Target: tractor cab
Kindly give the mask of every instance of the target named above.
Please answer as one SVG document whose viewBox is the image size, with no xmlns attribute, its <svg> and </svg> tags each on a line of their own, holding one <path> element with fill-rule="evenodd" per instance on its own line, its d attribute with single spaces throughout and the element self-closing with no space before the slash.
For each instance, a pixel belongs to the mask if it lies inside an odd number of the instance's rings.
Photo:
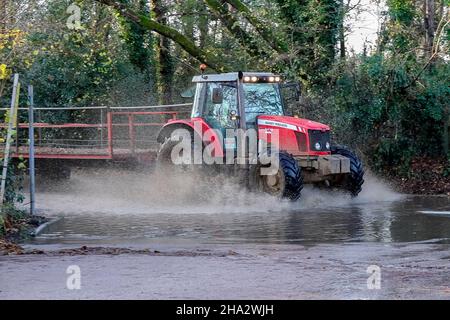
<svg viewBox="0 0 450 320">
<path fill-rule="evenodd" d="M 214 129 L 223 131 L 224 129 L 235 128 L 247 129 L 256 127 L 258 115 L 265 115 L 284 116 L 284 107 L 280 87 L 280 77 L 271 73 L 264 73 L 236 72 L 223 74 L 203 75 L 197 76 L 193 78 L 193 82 L 196 83 L 196 91 L 191 118 L 202 118 Z"/>
<path fill-rule="evenodd" d="M 225 131 L 229 129 L 256 129 L 260 138 L 273 145 L 292 154 L 314 156 L 330 154 L 330 130 L 329 126 L 310 120 L 287 116 L 285 114 L 285 106 L 281 91 L 281 77 L 272 73 L 254 72 L 236 72 L 232 73 L 200 75 L 193 78 L 196 88 L 191 118 L 206 122 L 207 126 L 221 133 L 222 137 L 226 136 Z M 280 140 L 273 144 L 271 137 L 276 130 Z"/>
</svg>

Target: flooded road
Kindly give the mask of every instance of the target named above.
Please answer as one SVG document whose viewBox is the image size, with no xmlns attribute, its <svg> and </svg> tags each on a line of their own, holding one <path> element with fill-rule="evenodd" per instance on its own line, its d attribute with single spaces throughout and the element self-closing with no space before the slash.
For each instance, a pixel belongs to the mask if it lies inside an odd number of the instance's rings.
<svg viewBox="0 0 450 320">
<path fill-rule="evenodd" d="M 155 175 L 126 172 L 119 173 L 107 171 L 77 172 L 68 184 L 47 186 L 38 193 L 38 207 L 47 215 L 63 218 L 33 240 L 35 244 L 60 244 L 169 243 L 230 244 L 234 243 L 247 244 L 257 243 L 276 244 L 306 244 L 352 242 L 377 242 L 390 243 L 413 242 L 448 242 L 450 238 L 450 197 L 427 197 L 398 195 L 378 180 L 368 177 L 363 193 L 355 200 L 335 191 L 318 190 L 306 187 L 299 203 L 280 202 L 265 195 L 252 194 L 230 183 L 215 181 L 206 187 L 197 185 L 196 181 L 165 181 L 166 185 L 162 185 L 160 181 L 152 181 Z"/>
<path fill-rule="evenodd" d="M 305 188 L 300 203 L 281 202 L 265 195 L 250 194 L 244 189 L 220 177 L 201 184 L 196 177 L 173 180 L 153 174 L 102 169 L 75 172 L 71 180 L 64 183 L 40 185 L 37 196 L 37 206 L 47 217 L 62 218 L 23 246 L 29 249 L 45 250 L 45 254 L 0 257 L 0 299 L 302 299 L 450 299 L 450 197 L 411 196 L 396 194 L 384 183 L 369 175 L 362 193 L 355 200 L 339 192 Z M 78 248 L 82 246 L 151 249 L 150 254 L 101 254 L 79 248 L 74 255 L 57 253 L 60 248 Z M 79 266 L 83 278 L 81 290 L 67 290 L 67 266 Z M 369 285 L 372 269 L 379 270 L 380 286 L 374 288 Z"/>
</svg>

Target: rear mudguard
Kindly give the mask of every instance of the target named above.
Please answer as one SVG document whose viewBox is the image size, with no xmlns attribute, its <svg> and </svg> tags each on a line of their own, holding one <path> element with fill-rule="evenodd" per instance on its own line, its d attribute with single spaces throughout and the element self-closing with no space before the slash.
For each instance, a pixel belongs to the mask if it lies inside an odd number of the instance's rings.
<svg viewBox="0 0 450 320">
<path fill-rule="evenodd" d="M 217 132 L 210 127 L 202 118 L 193 118 L 188 120 L 171 120 L 162 127 L 158 134 L 157 138 L 157 142 L 162 143 L 164 142 L 166 138 L 170 138 L 172 132 L 178 129 L 184 129 L 189 131 L 197 135 L 202 141 L 204 146 L 210 146 L 213 150 L 213 157 L 223 157 L 224 155 L 222 140 Z"/>
</svg>

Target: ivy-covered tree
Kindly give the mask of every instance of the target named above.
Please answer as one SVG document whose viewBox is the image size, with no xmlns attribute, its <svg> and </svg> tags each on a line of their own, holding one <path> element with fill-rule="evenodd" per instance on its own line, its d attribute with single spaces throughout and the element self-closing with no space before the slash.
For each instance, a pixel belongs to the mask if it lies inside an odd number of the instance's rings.
<svg viewBox="0 0 450 320">
<path fill-rule="evenodd" d="M 159 100 L 160 104 L 168 104 L 172 103 L 172 94 L 174 71 L 174 62 L 171 53 L 171 46 L 170 39 L 160 34 L 155 44 L 155 49 L 158 61 L 157 67 L 158 75 L 158 86 Z M 151 0 L 152 12 L 151 16 L 155 21 L 163 26 L 167 26 L 167 16 L 166 18 L 167 9 L 161 0 Z"/>
</svg>

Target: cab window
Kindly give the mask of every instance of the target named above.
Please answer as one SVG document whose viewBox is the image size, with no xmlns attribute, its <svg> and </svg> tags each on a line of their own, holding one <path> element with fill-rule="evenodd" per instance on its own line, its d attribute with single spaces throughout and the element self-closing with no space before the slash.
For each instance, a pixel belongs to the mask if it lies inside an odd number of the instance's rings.
<svg viewBox="0 0 450 320">
<path fill-rule="evenodd" d="M 247 124 L 252 124 L 256 122 L 256 117 L 259 115 L 284 115 L 283 106 L 279 89 L 278 84 L 268 83 L 257 83 L 255 84 L 245 83 L 243 87 L 244 88 L 245 102 L 245 111 Z"/>
<path fill-rule="evenodd" d="M 230 119 L 230 113 L 234 110 L 237 114 L 237 87 L 235 82 L 224 82 L 222 83 L 210 83 L 206 84 L 206 89 L 205 106 L 203 112 L 203 116 L 208 124 L 215 129 L 235 128 L 236 122 Z M 221 103 L 217 103 L 217 101 L 213 101 L 213 96 L 215 87 L 221 91 L 222 95 Z"/>
</svg>

